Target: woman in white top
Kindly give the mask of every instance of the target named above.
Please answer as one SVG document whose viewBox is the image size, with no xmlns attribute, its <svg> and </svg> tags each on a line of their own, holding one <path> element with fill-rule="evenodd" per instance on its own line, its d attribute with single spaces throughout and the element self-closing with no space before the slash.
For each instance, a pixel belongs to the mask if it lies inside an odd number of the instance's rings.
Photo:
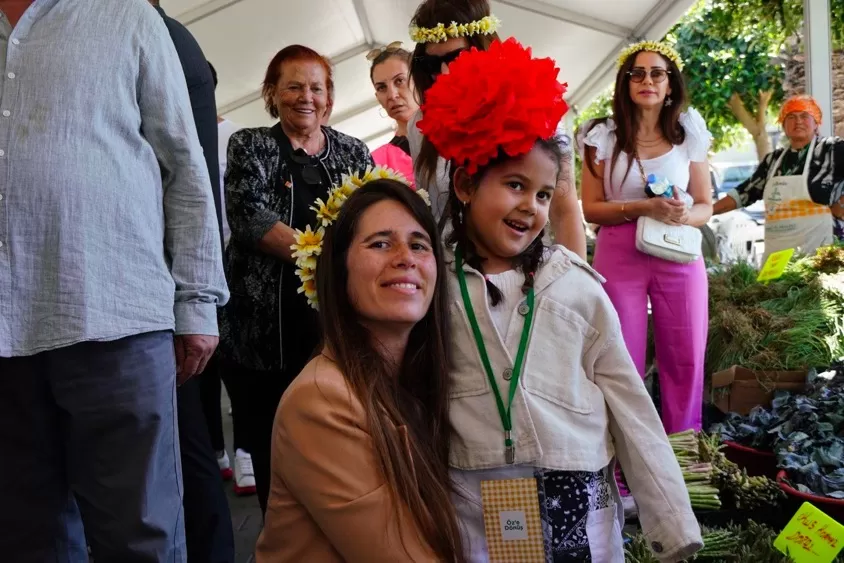
<svg viewBox="0 0 844 563">
<path fill-rule="evenodd" d="M 582 181 L 583 210 L 587 221 L 601 225 L 596 245 L 594 267 L 608 280 L 604 286 L 618 312 L 627 347 L 640 373 L 644 377 L 648 329 L 648 300 L 652 308 L 663 423 L 668 433 L 700 428 L 708 318 L 708 285 L 702 258 L 684 265 L 643 253 L 636 248 L 637 219 L 645 216 L 670 225 L 703 226 L 712 215 L 711 188 L 707 155 L 711 139 L 701 116 L 693 109 L 681 111 L 686 101 L 679 54 L 663 43 L 645 42 L 629 47 L 620 57 L 611 118 L 585 124 L 580 146 L 584 151 Z M 647 197 L 646 190 L 649 174 L 676 186 L 674 197 Z"/>
<path fill-rule="evenodd" d="M 488 0 L 426 0 L 418 7 L 412 21 L 411 37 L 417 44 L 413 54 L 411 74 L 420 104 L 424 103 L 425 93 L 433 84 L 437 76 L 448 71 L 448 65 L 463 52 L 473 48 L 485 51 L 493 41 L 499 39 L 496 31 L 500 22 L 491 12 Z M 583 220 L 574 186 L 571 139 L 559 126 L 556 137 L 561 146 L 561 172 L 551 210 L 549 221 L 556 242 L 585 258 L 586 244 Z M 422 119 L 422 113 L 418 111 L 409 124 L 408 139 L 415 172 L 416 186 L 426 189 L 430 195 L 435 216 L 445 226 L 443 216 L 447 217 L 445 206 L 448 196 L 450 174 L 448 164 L 425 139 L 416 124 Z M 477 88 L 484 90 L 483 82 L 479 79 Z"/>
</svg>

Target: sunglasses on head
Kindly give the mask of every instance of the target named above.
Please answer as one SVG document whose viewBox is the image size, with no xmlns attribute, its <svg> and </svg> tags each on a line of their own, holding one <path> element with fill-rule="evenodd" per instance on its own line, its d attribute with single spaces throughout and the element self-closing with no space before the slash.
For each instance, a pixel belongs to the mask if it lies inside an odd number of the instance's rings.
<svg viewBox="0 0 844 563">
<path fill-rule="evenodd" d="M 384 47 L 377 47 L 369 51 L 366 57 L 368 61 L 372 61 L 379 57 L 382 53 L 387 52 L 392 52 L 401 49 L 403 45 L 401 41 L 394 41 Z"/>
<path fill-rule="evenodd" d="M 463 52 L 468 49 L 460 48 L 442 55 L 433 55 L 425 54 L 414 56 L 414 62 L 429 75 L 436 76 L 441 73 L 443 64 L 448 65 L 452 62 Z"/>
<path fill-rule="evenodd" d="M 631 82 L 638 83 L 643 82 L 649 73 L 653 83 L 660 83 L 666 80 L 667 76 L 672 73 L 669 70 L 661 68 L 653 68 L 648 71 L 641 68 L 635 68 L 627 72 L 630 77 Z"/>
<path fill-rule="evenodd" d="M 305 153 L 301 149 L 297 149 L 290 154 L 291 161 L 302 167 L 302 178 L 308 185 L 315 186 L 321 186 L 323 182 L 322 177 L 317 165 L 311 157 Z"/>
</svg>

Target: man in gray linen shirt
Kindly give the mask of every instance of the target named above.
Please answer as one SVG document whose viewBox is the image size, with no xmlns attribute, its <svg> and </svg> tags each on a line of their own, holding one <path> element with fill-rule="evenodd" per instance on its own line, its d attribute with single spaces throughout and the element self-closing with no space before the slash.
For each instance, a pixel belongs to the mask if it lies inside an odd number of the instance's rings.
<svg viewBox="0 0 844 563">
<path fill-rule="evenodd" d="M 0 559 L 22 563 L 40 561 L 85 561 L 86 537 L 96 561 L 185 561 L 180 469 L 175 416 L 176 385 L 201 372 L 217 344 L 216 308 L 228 300 L 209 177 L 194 125 L 184 75 L 163 20 L 145 0 L 0 0 L 0 453 Z"/>
</svg>

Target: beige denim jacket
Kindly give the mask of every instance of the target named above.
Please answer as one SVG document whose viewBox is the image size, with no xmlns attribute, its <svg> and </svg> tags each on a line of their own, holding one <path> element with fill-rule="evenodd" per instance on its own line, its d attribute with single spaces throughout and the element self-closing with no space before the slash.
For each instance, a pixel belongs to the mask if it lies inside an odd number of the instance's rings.
<svg viewBox="0 0 844 563">
<path fill-rule="evenodd" d="M 576 255 L 558 245 L 551 248 L 535 280 L 536 304 L 524 368 L 512 406 L 513 437 L 515 444 L 515 463 L 567 471 L 600 471 L 617 456 L 639 508 L 641 525 L 658 559 L 676 562 L 691 555 L 702 546 L 701 535 L 679 467 L 653 404 L 624 344 L 616 311 L 602 286 L 603 278 Z M 452 260 L 449 270 L 453 366 L 450 401 L 450 414 L 453 430 L 449 463 L 458 469 L 479 469 L 505 466 L 504 433 L 494 397 L 483 367 L 466 313 Z M 469 292 L 498 386 L 506 402 L 509 375 L 524 323 L 518 307 L 513 310 L 508 333 L 500 339 L 489 313 L 489 305 L 483 277 L 469 266 L 464 266 Z"/>
</svg>

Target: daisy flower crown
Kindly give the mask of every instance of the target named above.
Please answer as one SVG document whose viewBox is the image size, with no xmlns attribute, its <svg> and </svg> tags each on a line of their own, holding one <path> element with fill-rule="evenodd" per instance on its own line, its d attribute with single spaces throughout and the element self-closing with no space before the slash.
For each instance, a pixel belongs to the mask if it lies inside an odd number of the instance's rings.
<svg viewBox="0 0 844 563">
<path fill-rule="evenodd" d="M 416 43 L 440 43 L 452 38 L 466 37 L 483 34 L 488 35 L 495 33 L 502 22 L 495 15 L 489 15 L 479 20 L 473 21 L 466 24 L 459 24 L 453 21 L 449 26 L 442 23 L 432 28 L 419 27 L 414 25 L 410 26 L 410 38 Z"/>
<path fill-rule="evenodd" d="M 318 227 L 313 231 L 309 224 L 304 231 L 295 230 L 295 242 L 291 247 L 297 268 L 295 272 L 303 284 L 298 288 L 298 293 L 304 293 L 311 307 L 318 310 L 318 303 L 315 277 L 318 257 L 321 253 L 326 229 L 335 222 L 344 203 L 354 191 L 372 181 L 382 179 L 391 179 L 405 184 L 425 201 L 427 205 L 431 205 L 428 193 L 424 190 L 411 188 L 407 179 L 400 173 L 385 167 L 378 166 L 367 168 L 362 175 L 358 173 L 343 176 L 340 185 L 332 187 L 325 202 L 319 197 L 311 208 L 317 213 Z"/>
<path fill-rule="evenodd" d="M 660 54 L 667 58 L 676 64 L 679 70 L 683 69 L 683 62 L 678 52 L 672 47 L 666 43 L 653 41 L 643 41 L 630 45 L 621 52 L 617 62 L 619 68 L 624 65 L 629 57 L 639 52 L 644 51 L 655 52 Z"/>
</svg>

